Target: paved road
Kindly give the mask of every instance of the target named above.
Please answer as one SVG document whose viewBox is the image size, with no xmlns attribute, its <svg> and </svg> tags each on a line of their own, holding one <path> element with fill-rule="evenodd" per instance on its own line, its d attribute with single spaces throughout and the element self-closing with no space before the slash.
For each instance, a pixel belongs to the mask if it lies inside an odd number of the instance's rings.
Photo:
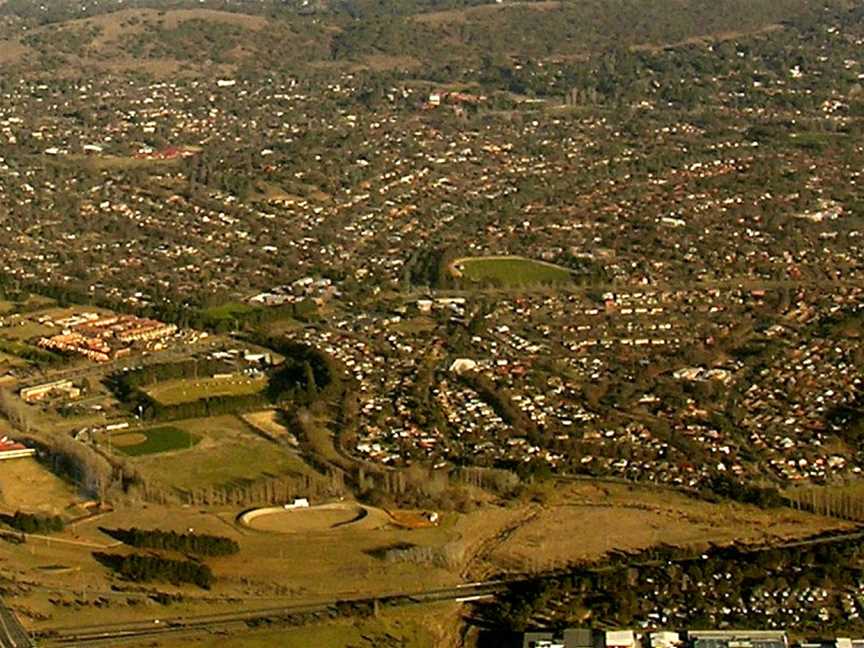
<svg viewBox="0 0 864 648">
<path fill-rule="evenodd" d="M 31 648 L 35 646 L 33 642 L 29 637 L 17 618 L 0 598 L 0 648 Z"/>
<path fill-rule="evenodd" d="M 370 597 L 362 597 L 310 604 L 244 610 L 215 614 L 157 619 L 127 623 L 109 623 L 100 625 L 50 629 L 36 635 L 41 638 L 40 645 L 121 646 L 123 642 L 166 634 L 185 635 L 204 631 L 230 633 L 248 629 L 248 624 L 258 621 L 277 620 L 281 617 L 306 613 L 328 613 L 344 604 L 361 605 L 403 606 L 449 600 L 456 601 L 468 601 L 490 597 L 503 592 L 513 585 L 567 574 L 570 570 L 557 570 L 534 576 L 518 576 L 506 579 L 467 583 L 452 587 Z M 753 553 L 774 549 L 797 547 L 864 539 L 864 531 L 859 529 L 807 539 L 783 542 L 750 548 Z M 6 648 L 17 644 L 0 643 L 0 648 Z M 24 643 L 17 646 L 30 647 L 33 643 Z M 611 566 L 606 569 L 615 569 L 619 566 Z"/>
<path fill-rule="evenodd" d="M 564 569 L 531 576 L 516 576 L 506 579 L 466 583 L 452 587 L 376 596 L 368 596 L 309 604 L 242 610 L 216 614 L 154 619 L 139 622 L 109 623 L 98 625 L 47 629 L 36 634 L 41 646 L 73 645 L 78 646 L 122 646 L 125 642 L 166 634 L 181 636 L 204 632 L 230 633 L 243 631 L 256 622 L 277 621 L 281 618 L 304 613 L 329 613 L 346 604 L 357 606 L 379 604 L 383 607 L 405 606 L 440 601 L 468 601 L 491 597 L 504 592 L 512 585 L 534 582 L 540 579 L 559 577 L 572 571 Z M 752 553 L 774 549 L 798 547 L 864 539 L 864 531 L 859 527 L 854 530 L 806 539 L 782 542 L 749 548 Z M 25 643 L 0 642 L 0 648 L 29 648 L 33 646 L 10 612 L 4 608 L 0 612 L 3 623 L 15 623 L 18 628 L 16 636 Z M 646 561 L 640 565 L 660 564 L 666 561 Z M 3 632 L 11 636 L 14 632 L 11 626 Z M 617 564 L 598 569 L 618 569 Z"/>
<path fill-rule="evenodd" d="M 41 646 L 63 645 L 92 646 L 106 645 L 121 646 L 123 642 L 166 634 L 180 635 L 203 631 L 220 632 L 248 629 L 248 624 L 257 621 L 275 620 L 292 615 L 315 613 L 330 613 L 340 604 L 371 605 L 377 602 L 384 606 L 403 606 L 449 600 L 472 600 L 500 593 L 513 581 L 489 581 L 461 585 L 454 587 L 377 597 L 366 597 L 336 601 L 206 615 L 155 619 L 148 621 L 125 623 L 111 623 L 94 626 L 51 629 L 38 634 Z"/>
</svg>

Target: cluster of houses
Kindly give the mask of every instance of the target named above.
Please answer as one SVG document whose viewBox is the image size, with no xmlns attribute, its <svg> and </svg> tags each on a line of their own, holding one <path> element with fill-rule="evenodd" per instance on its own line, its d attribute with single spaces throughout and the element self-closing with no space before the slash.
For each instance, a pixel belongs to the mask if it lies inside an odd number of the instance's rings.
<svg viewBox="0 0 864 648">
<path fill-rule="evenodd" d="M 53 395 L 59 395 L 66 398 L 73 399 L 78 398 L 81 393 L 81 389 L 75 385 L 73 381 L 69 379 L 62 379 L 28 387 L 22 388 L 19 393 L 20 398 L 25 402 L 32 403 L 42 400 Z"/>
<path fill-rule="evenodd" d="M 177 332 L 177 325 L 129 315 L 105 315 L 92 312 L 86 312 L 81 314 L 55 320 L 47 316 L 39 318 L 39 323 L 45 326 L 61 329 L 61 333 L 40 338 L 37 343 L 39 347 L 49 350 L 81 355 L 92 361 L 102 363 L 128 355 L 131 351 L 131 345 L 138 343 L 147 343 L 149 349 L 158 350 Z"/>
<path fill-rule="evenodd" d="M 147 187 L 120 187 L 106 179 L 92 187 L 79 209 L 93 218 L 111 220 L 133 231 L 156 229 L 164 235 L 159 242 L 72 232 L 76 245 L 92 259 L 87 290 L 138 305 L 152 303 L 158 292 L 180 297 L 206 290 L 279 301 L 281 294 L 270 287 L 284 285 L 283 258 L 290 258 L 293 276 L 315 268 L 331 267 L 373 288 L 400 285 L 417 244 L 458 231 L 469 253 L 518 252 L 530 257 L 555 259 L 564 254 L 602 262 L 610 280 L 627 285 L 674 282 L 683 276 L 721 280 L 766 264 L 781 273 L 819 263 L 817 256 L 786 255 L 760 222 L 734 219 L 750 199 L 776 203 L 778 196 L 728 196 L 726 187 L 713 192 L 691 188 L 693 183 L 747 169 L 763 152 L 748 139 L 706 139 L 702 130 L 686 121 L 662 127 L 645 124 L 654 145 L 684 159 L 647 175 L 648 189 L 637 202 L 626 194 L 633 183 L 610 180 L 600 189 L 590 186 L 554 209 L 542 200 L 523 199 L 519 219 L 510 222 L 494 210 L 472 208 L 517 193 L 522 185 L 546 184 L 582 171 L 598 173 L 622 164 L 637 164 L 642 153 L 623 143 L 624 135 L 605 118 L 555 116 L 453 130 L 419 126 L 405 114 L 413 114 L 421 96 L 434 103 L 483 101 L 481 97 L 455 92 L 429 94 L 411 87 L 391 87 L 373 111 L 351 111 L 350 101 L 361 89 L 351 73 L 302 92 L 295 79 L 235 82 L 231 93 L 213 93 L 213 84 L 134 81 L 120 87 L 96 80 L 80 84 L 79 94 L 111 104 L 113 118 L 100 114 L 98 131 L 78 132 L 62 117 L 75 107 L 76 97 L 43 84 L 22 84 L 7 91 L 10 100 L 0 115 L 0 125 L 10 140 L 38 138 L 40 152 L 47 147 L 78 154 L 84 150 L 94 156 L 154 155 L 164 162 L 183 152 L 234 146 L 233 132 L 254 132 L 251 174 L 267 173 L 270 185 L 298 183 L 312 188 L 308 166 L 275 142 L 303 148 L 317 138 L 352 136 L 351 159 L 317 161 L 332 186 L 302 192 L 276 191 L 253 203 L 214 186 L 203 201 L 178 193 L 155 194 Z M 21 276 L 74 278 L 59 247 L 68 243 L 34 231 L 5 253 Z M 11 198 L 55 194 L 63 189 L 37 168 L 15 166 L 0 171 L 0 186 Z M 856 242 L 848 237 L 817 239 L 813 242 L 838 248 L 833 258 L 854 267 Z M 658 232 L 665 243 L 646 254 L 641 235 L 621 233 L 623 221 L 636 230 Z M 155 169 L 155 185 L 173 186 L 178 176 L 169 166 Z M 668 344 L 665 336 L 621 338 L 621 344 Z M 171 145 L 146 145 L 156 131 Z M 29 123 L 37 103 L 44 118 L 37 124 Z M 833 228 L 846 216 L 813 224 Z M 664 219 L 686 224 L 669 229 Z M 748 245 L 728 248 L 738 237 Z M 291 220 L 290 233 L 279 224 Z M 237 96 L 256 98 L 238 103 Z"/>
<path fill-rule="evenodd" d="M 837 178 L 857 179 L 861 163 L 850 149 L 849 159 L 809 160 L 801 192 L 780 192 L 740 180 L 760 164 L 774 164 L 775 154 L 736 129 L 714 133 L 683 118 L 656 122 L 657 103 L 645 100 L 624 129 L 609 116 L 527 112 L 518 119 L 463 122 L 457 127 L 419 107 L 485 101 L 480 95 L 440 92 L 411 85 L 387 87 L 379 102 L 355 110 L 364 83 L 349 72 L 338 72 L 313 87 L 287 77 L 174 82 L 97 79 L 61 87 L 32 81 L 6 86 L 0 104 L 0 138 L 29 154 L 0 162 L 0 199 L 10 207 L 0 259 L 4 272 L 27 282 L 59 282 L 137 308 L 211 293 L 270 307 L 310 299 L 335 304 L 328 322 L 296 334 L 338 357 L 359 385 L 355 453 L 391 466 L 421 458 L 437 464 L 457 457 L 486 464 L 538 461 L 560 470 L 694 486 L 721 472 L 743 479 L 771 476 L 782 482 L 842 480 L 861 472 L 854 451 L 835 447 L 826 418 L 831 409 L 854 400 L 861 385 L 854 339 L 821 335 L 820 324 L 861 302 L 863 246 Z M 415 270 L 437 248 L 457 249 L 460 255 L 514 254 L 598 270 L 597 288 L 530 289 L 496 295 L 436 293 Z M 132 321 L 112 324 L 81 322 L 42 342 L 46 348 L 73 351 L 103 362 L 140 339 L 154 346 L 176 334 L 165 324 Z M 532 438 L 516 433 L 484 397 L 449 370 L 460 359 L 495 385 L 538 431 Z M 72 186 L 78 179 L 49 173 L 39 159 L 50 148 L 56 156 L 87 154 L 94 170 L 83 192 Z M 114 176 L 124 160 L 147 163 L 146 182 L 117 182 Z M 719 97 L 740 103 L 733 75 L 719 80 Z M 68 120 L 82 102 L 97 107 L 90 123 Z M 749 354 L 748 339 L 777 346 L 776 355 Z M 59 208 L 33 213 L 35 195 Z M 404 308 L 392 309 L 393 295 L 406 295 Z M 432 323 L 412 331 L 414 314 Z M 81 201 L 61 210 L 70 192 Z M 651 147 L 633 146 L 636 134 Z M 453 333 L 473 327 L 459 342 Z"/>
<path fill-rule="evenodd" d="M 327 278 L 302 277 L 288 284 L 274 287 L 249 298 L 249 303 L 254 305 L 273 306 L 295 303 L 308 299 L 312 300 L 319 305 L 332 298 L 340 296 L 331 279 Z"/>
<path fill-rule="evenodd" d="M 853 639 L 846 637 L 807 641 L 790 641 L 786 630 L 711 630 L 667 631 L 600 630 L 570 628 L 557 632 L 525 632 L 521 638 L 521 648 L 790 648 L 860 648 L 864 643 L 864 639 Z"/>
<path fill-rule="evenodd" d="M 557 471 L 614 476 L 696 488 L 719 473 L 739 479 L 762 479 L 768 466 L 780 481 L 830 481 L 860 474 L 859 458 L 830 444 L 827 416 L 833 407 L 853 401 L 862 378 L 855 362 L 856 338 L 814 338 L 812 323 L 837 317 L 838 305 L 851 310 L 864 299 L 860 288 L 797 295 L 774 314 L 763 311 L 779 323 L 793 319 L 800 325 L 786 332 L 781 324 L 740 333 L 741 318 L 778 296 L 764 291 L 708 288 L 693 290 L 619 290 L 595 297 L 565 290 L 496 298 L 492 310 L 483 310 L 484 326 L 455 349 L 445 333 L 446 327 L 471 320 L 482 303 L 483 297 L 425 298 L 388 312 L 345 314 L 328 329 L 305 329 L 296 335 L 336 356 L 359 383 L 359 417 L 353 451 L 364 459 L 394 465 L 420 459 L 436 464 L 466 457 L 483 466 L 542 461 Z M 515 431 L 485 397 L 460 378 L 467 372 L 483 375 L 538 429 L 542 441 Z M 665 352 L 658 354 L 656 345 L 634 346 L 626 363 L 621 363 L 621 339 L 639 339 L 639 335 L 665 336 Z M 773 356 L 735 356 L 729 351 L 749 343 L 773 344 L 780 336 L 784 342 Z M 782 419 L 767 419 L 761 413 L 771 402 Z M 731 409 L 728 394 L 740 394 Z M 779 424 L 789 428 L 769 435 Z"/>
</svg>

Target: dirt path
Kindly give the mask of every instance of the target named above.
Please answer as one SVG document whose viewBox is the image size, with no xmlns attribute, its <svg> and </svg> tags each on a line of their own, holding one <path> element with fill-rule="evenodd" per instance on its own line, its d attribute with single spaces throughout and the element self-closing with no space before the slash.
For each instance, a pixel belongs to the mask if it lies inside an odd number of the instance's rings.
<svg viewBox="0 0 864 648">
<path fill-rule="evenodd" d="M 487 563 L 496 550 L 509 540 L 519 529 L 535 520 L 542 511 L 542 507 L 535 505 L 526 510 L 526 514 L 506 524 L 493 535 L 482 540 L 462 569 L 461 576 L 467 580 L 480 578 L 487 574 L 481 570 L 483 563 Z M 478 572 L 474 573 L 475 568 Z"/>
</svg>

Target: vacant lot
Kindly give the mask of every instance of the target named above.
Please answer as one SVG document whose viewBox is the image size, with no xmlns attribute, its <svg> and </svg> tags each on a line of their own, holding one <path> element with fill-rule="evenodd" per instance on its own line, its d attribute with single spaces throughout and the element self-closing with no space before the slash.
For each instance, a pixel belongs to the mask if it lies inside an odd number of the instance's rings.
<svg viewBox="0 0 864 648">
<path fill-rule="evenodd" d="M 6 548 L 11 577 L 29 581 L 36 577 L 42 587 L 57 588 L 57 594 L 36 589 L 9 598 L 13 605 L 48 618 L 25 617 L 25 623 L 41 627 L 95 623 L 109 613 L 115 621 L 233 610 L 237 603 L 218 604 L 212 596 L 238 596 L 246 606 L 270 607 L 285 602 L 296 603 L 385 592 L 420 590 L 460 582 L 461 578 L 487 575 L 513 569 L 541 569 L 550 565 L 597 559 L 612 549 L 637 549 L 660 543 L 701 547 L 710 542 L 756 542 L 806 536 L 831 529 L 850 528 L 848 524 L 782 509 L 764 510 L 733 504 L 712 505 L 665 491 L 590 483 L 549 487 L 544 504 L 528 501 L 510 506 L 485 506 L 469 515 L 447 514 L 440 526 L 410 530 L 388 526 L 372 529 L 356 523 L 334 533 L 331 529 L 288 534 L 266 533 L 236 526 L 237 507 L 209 508 L 147 505 L 113 512 L 71 528 L 56 538 L 104 543 L 111 542 L 98 528 L 150 528 L 226 535 L 239 541 L 241 549 L 238 555 L 207 560 L 219 580 L 210 594 L 186 588 L 187 600 L 167 607 L 127 604 L 130 593 L 110 590 L 116 578 L 92 559 L 92 547 L 69 544 L 36 542 Z M 91 601 L 97 592 L 113 601 L 111 608 L 50 605 L 48 598 L 73 600 L 84 583 Z M 428 547 L 431 560 L 384 560 L 381 553 L 396 546 Z M 196 465 L 184 460 L 199 451 L 141 458 L 148 461 L 181 457 L 171 468 L 174 474 Z M 78 571 L 35 570 L 50 565 L 67 565 Z M 174 591 L 175 587 L 160 583 L 159 590 Z M 324 633 L 322 645 L 334 645 Z"/>
<path fill-rule="evenodd" d="M 296 447 L 297 441 L 293 434 L 281 423 L 281 415 L 276 410 L 264 410 L 262 411 L 249 413 L 242 415 L 242 419 L 252 427 L 267 436 L 275 440 L 286 442 Z"/>
<path fill-rule="evenodd" d="M 5 512 L 12 513 L 18 510 L 56 514 L 81 500 L 74 486 L 62 480 L 32 458 L 23 458 L 4 461 L 0 470 L 0 506 Z"/>
<path fill-rule="evenodd" d="M 11 368 L 26 366 L 27 362 L 18 356 L 7 354 L 0 352 L 0 368 L 6 369 Z"/>
<path fill-rule="evenodd" d="M 233 375 L 229 377 L 189 379 L 165 381 L 144 389 L 149 396 L 163 405 L 168 406 L 195 401 L 200 399 L 223 396 L 235 396 L 252 394 L 262 391 L 267 385 L 266 378 L 251 378 L 241 375 Z"/>
<path fill-rule="evenodd" d="M 549 495 L 551 503 L 509 521 L 507 537 L 486 547 L 489 571 L 546 569 L 559 565 L 597 559 L 611 550 L 637 551 L 659 544 L 708 548 L 709 544 L 755 543 L 812 535 L 828 528 L 848 528 L 849 524 L 787 509 L 766 510 L 734 503 L 711 504 L 669 491 L 655 491 L 648 489 L 629 489 L 625 486 L 587 483 L 559 487 Z"/>
<path fill-rule="evenodd" d="M 112 437 L 111 442 L 119 451 L 131 456 L 140 456 L 160 453 L 175 450 L 191 448 L 200 441 L 200 437 L 182 429 L 172 426 L 161 426 L 140 431 L 121 434 Z"/>
<path fill-rule="evenodd" d="M 502 256 L 500 257 L 478 257 L 457 259 L 451 266 L 451 271 L 454 276 L 481 283 L 491 283 L 505 287 L 517 287 L 529 285 L 547 285 L 569 283 L 572 279 L 572 272 L 565 268 L 544 262 L 513 256 Z"/>
<path fill-rule="evenodd" d="M 299 458 L 274 443 L 268 441 L 251 431 L 243 421 L 233 415 L 199 419 L 190 419 L 172 423 L 173 426 L 192 436 L 200 438 L 200 442 L 191 450 L 159 455 L 137 456 L 135 463 L 145 474 L 163 484 L 185 490 L 209 487 L 236 485 L 253 481 L 264 477 L 288 474 L 303 474 L 309 469 Z"/>
</svg>

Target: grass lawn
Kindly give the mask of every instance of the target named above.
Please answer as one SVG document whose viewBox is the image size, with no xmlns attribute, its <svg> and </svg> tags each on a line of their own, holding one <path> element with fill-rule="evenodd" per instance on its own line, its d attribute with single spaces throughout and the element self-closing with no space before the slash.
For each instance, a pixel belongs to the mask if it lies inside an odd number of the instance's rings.
<svg viewBox="0 0 864 648">
<path fill-rule="evenodd" d="M 222 416 L 173 422 L 172 426 L 200 440 L 192 451 L 165 455 L 147 455 L 139 452 L 134 462 L 145 474 L 166 485 L 185 490 L 214 486 L 223 486 L 248 482 L 269 476 L 292 474 L 307 474 L 311 469 L 296 455 L 254 433 L 249 426 L 236 416 Z"/>
<path fill-rule="evenodd" d="M 173 380 L 159 383 L 145 390 L 148 395 L 163 405 L 169 406 L 211 397 L 224 396 L 235 396 L 252 394 L 262 391 L 267 385 L 267 378 L 250 378 L 240 375 L 233 375 L 225 378 L 208 378 Z"/>
<path fill-rule="evenodd" d="M 200 442 L 200 437 L 182 429 L 172 426 L 162 426 L 141 431 L 120 434 L 112 437 L 112 442 L 119 451 L 131 456 L 139 456 L 159 453 L 186 448 L 190 448 Z"/>
<path fill-rule="evenodd" d="M 420 316 L 415 318 L 402 320 L 392 326 L 393 329 L 407 334 L 418 334 L 427 333 L 433 330 L 437 327 L 437 322 L 429 317 Z"/>
<path fill-rule="evenodd" d="M 61 361 L 63 357 L 59 355 L 32 345 L 27 344 L 14 340 L 4 338 L 0 338 L 0 353 L 32 362 L 41 362 L 48 363 Z"/>
<path fill-rule="evenodd" d="M 239 302 L 230 302 L 220 306 L 212 307 L 204 310 L 203 313 L 206 317 L 212 320 L 229 320 L 237 318 L 242 318 L 247 315 L 256 311 L 258 308 Z"/>
<path fill-rule="evenodd" d="M 153 167 L 169 167 L 178 166 L 180 158 L 162 160 L 156 159 L 137 158 L 133 156 L 126 156 L 104 155 L 95 156 L 75 155 L 69 155 L 64 158 L 71 165 L 82 165 L 90 169 L 97 171 L 123 170 Z"/>
<path fill-rule="evenodd" d="M 568 283 L 572 281 L 573 276 L 570 270 L 556 265 L 515 256 L 503 256 L 501 257 L 480 257 L 457 259 L 452 266 L 455 276 L 461 276 L 471 281 L 480 282 L 489 281 L 498 283 L 503 287 L 519 287 L 529 285 L 543 285 Z"/>
</svg>

